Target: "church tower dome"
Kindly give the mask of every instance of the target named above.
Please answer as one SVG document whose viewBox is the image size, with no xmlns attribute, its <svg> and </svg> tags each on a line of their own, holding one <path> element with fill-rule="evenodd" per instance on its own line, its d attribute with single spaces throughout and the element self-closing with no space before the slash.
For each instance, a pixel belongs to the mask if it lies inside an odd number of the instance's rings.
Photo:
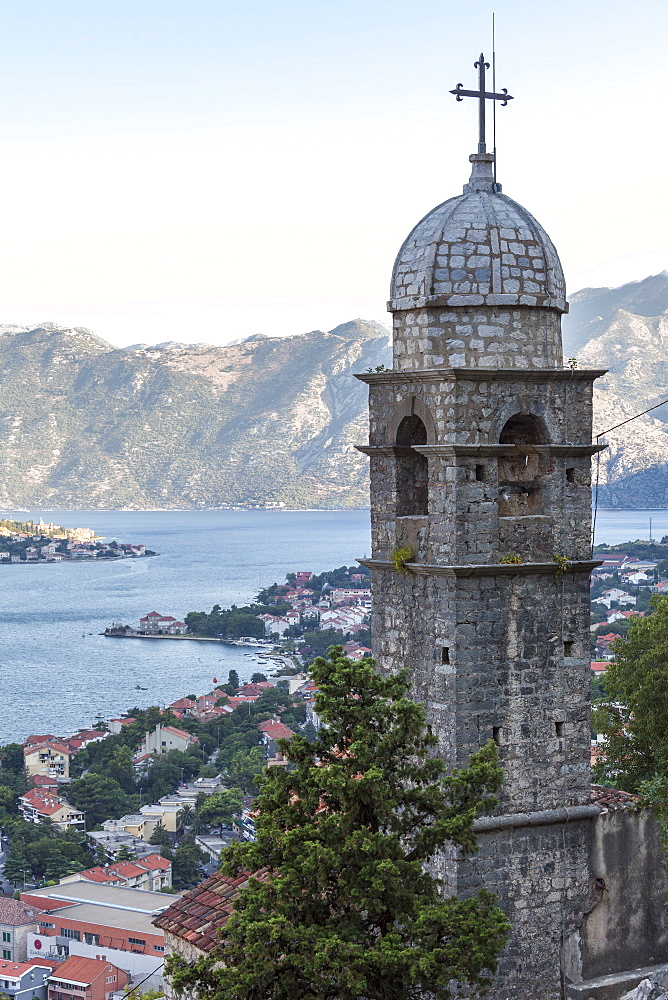
<svg viewBox="0 0 668 1000">
<path fill-rule="evenodd" d="M 559 367 L 563 364 L 559 317 L 568 310 L 564 277 L 558 254 L 547 233 L 527 210 L 504 194 L 493 178 L 493 153 L 471 154 L 472 174 L 461 195 L 438 205 L 415 226 L 397 254 L 392 276 L 389 311 L 395 314 L 395 369 L 413 369 L 446 365 L 450 367 Z"/>
<path fill-rule="evenodd" d="M 517 203 L 500 192 L 500 186 L 493 181 L 493 154 L 473 154 L 470 158 L 473 165 L 471 178 L 462 195 L 448 200 L 435 208 L 416 225 L 400 249 L 392 274 L 391 311 L 434 305 L 542 306 L 566 312 L 564 276 L 557 253 L 548 235 L 532 215 Z"/>
</svg>

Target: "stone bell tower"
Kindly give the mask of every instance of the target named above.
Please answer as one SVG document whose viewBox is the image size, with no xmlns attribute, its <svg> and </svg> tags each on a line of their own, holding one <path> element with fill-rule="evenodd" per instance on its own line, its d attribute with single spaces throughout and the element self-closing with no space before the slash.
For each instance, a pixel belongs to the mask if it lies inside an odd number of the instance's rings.
<svg viewBox="0 0 668 1000">
<path fill-rule="evenodd" d="M 374 652 L 382 669 L 411 668 L 414 696 L 423 703 L 448 766 L 465 764 L 469 754 L 491 739 L 496 741 L 505 778 L 496 815 L 478 821 L 480 852 L 470 860 L 443 860 L 441 873 L 452 890 L 466 896 L 484 885 L 497 892 L 512 925 L 511 939 L 502 957 L 492 997 L 561 998 L 573 970 L 572 935 L 590 906 L 589 821 L 600 809 L 590 804 L 589 597 L 591 502 L 590 471 L 593 379 L 604 373 L 563 367 L 560 318 L 567 309 L 563 271 L 551 239 L 528 211 L 502 193 L 483 142 L 462 195 L 442 203 L 417 224 L 400 249 L 393 269 L 389 310 L 393 314 L 394 362 L 391 371 L 357 376 L 370 385 L 370 444 L 359 449 L 370 457 L 372 541 L 373 614 Z M 393 569 L 392 554 L 399 548 L 411 549 L 405 576 Z"/>
</svg>

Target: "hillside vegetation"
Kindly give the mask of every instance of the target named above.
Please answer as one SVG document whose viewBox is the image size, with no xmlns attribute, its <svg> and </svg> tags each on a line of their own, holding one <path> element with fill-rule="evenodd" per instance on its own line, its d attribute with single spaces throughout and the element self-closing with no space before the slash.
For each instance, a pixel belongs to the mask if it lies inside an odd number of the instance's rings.
<svg viewBox="0 0 668 1000">
<path fill-rule="evenodd" d="M 34 329 L 0 326 L 0 508 L 188 508 L 242 505 L 336 508 L 368 505 L 367 462 L 353 447 L 367 440 L 367 390 L 351 375 L 391 361 L 389 330 L 373 321 L 353 320 L 330 331 L 270 339 L 259 335 L 226 347 L 172 343 L 116 349 L 86 329 L 65 329 L 49 323 Z M 668 397 L 668 272 L 614 289 L 585 289 L 570 296 L 571 312 L 564 320 L 564 353 L 583 367 L 609 368 L 595 389 L 595 434 Z M 600 462 L 600 506 L 668 507 L 668 405 L 609 434 Z"/>
<path fill-rule="evenodd" d="M 570 297 L 571 314 L 564 319 L 564 352 L 566 356 L 576 356 L 580 367 L 608 368 L 608 375 L 597 381 L 594 396 L 595 434 L 614 426 L 668 397 L 668 271 L 613 289 L 584 289 Z M 602 506 L 631 508 L 668 507 L 668 409 L 667 405 L 606 435 L 607 450 L 601 454 L 599 502 Z"/>
<path fill-rule="evenodd" d="M 77 508 L 140 507 L 180 508 L 282 503 L 291 507 L 350 507 L 368 505 L 366 462 L 353 447 L 367 438 L 366 389 L 351 373 L 389 361 L 388 331 L 378 324 L 356 320 L 325 333 L 318 331 L 290 338 L 255 338 L 231 347 L 173 344 L 115 349 L 85 329 L 65 329 L 49 324 L 36 329 L 0 327 L 0 504 L 7 507 Z"/>
</svg>

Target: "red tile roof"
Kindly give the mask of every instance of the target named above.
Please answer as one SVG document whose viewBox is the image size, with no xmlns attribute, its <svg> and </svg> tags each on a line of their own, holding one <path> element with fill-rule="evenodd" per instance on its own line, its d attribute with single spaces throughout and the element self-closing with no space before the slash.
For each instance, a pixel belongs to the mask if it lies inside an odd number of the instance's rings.
<svg viewBox="0 0 668 1000">
<path fill-rule="evenodd" d="M 168 732 L 181 738 L 196 742 L 198 741 L 196 737 L 185 731 L 172 726 L 163 726 L 162 731 Z"/>
<path fill-rule="evenodd" d="M 81 872 L 80 876 L 84 878 L 88 881 L 104 884 L 123 882 L 123 879 L 110 868 L 106 869 L 100 866 L 97 866 Z"/>
<path fill-rule="evenodd" d="M 170 862 L 157 853 L 153 853 L 135 862 L 135 864 L 142 866 L 143 868 L 156 871 L 161 870 L 165 870 L 170 866 Z"/>
<path fill-rule="evenodd" d="M 113 883 L 140 876 L 148 871 L 167 871 L 171 863 L 156 852 L 143 858 L 132 861 L 122 861 L 105 867 L 97 866 L 86 870 L 80 873 L 86 880 L 101 883 Z"/>
<path fill-rule="evenodd" d="M 22 746 L 26 747 L 30 745 L 36 745 L 41 743 L 48 742 L 56 740 L 55 736 L 49 734 L 45 735 L 33 735 L 28 737 Z"/>
<path fill-rule="evenodd" d="M 255 697 L 238 697 L 232 696 L 227 699 L 227 705 L 233 709 L 237 709 L 242 706 L 244 706 L 257 700 Z"/>
<path fill-rule="evenodd" d="M 0 961 L 0 975 L 10 978 L 18 978 L 35 968 L 41 968 L 50 972 L 54 964 L 45 965 L 42 960 L 34 960 L 18 963 L 5 960 Z"/>
<path fill-rule="evenodd" d="M 20 801 L 25 801 L 43 815 L 53 815 L 64 807 L 70 806 L 65 800 L 57 796 L 51 795 L 47 792 L 36 788 L 30 790 L 20 797 Z M 72 811 L 77 811 L 72 807 Z"/>
<path fill-rule="evenodd" d="M 264 728 L 263 732 L 271 739 L 275 740 L 283 738 L 289 739 L 294 736 L 294 732 L 282 723 L 278 722 Z"/>
<path fill-rule="evenodd" d="M 240 889 L 246 885 L 250 877 L 267 880 L 268 869 L 262 869 L 252 876 L 247 873 L 233 879 L 225 876 L 219 872 L 215 872 L 198 886 L 186 893 L 152 921 L 155 926 L 176 936 L 191 944 L 202 952 L 209 952 L 218 942 L 218 932 L 224 925 L 231 914 L 234 901 Z"/>
<path fill-rule="evenodd" d="M 273 685 L 267 681 L 261 682 L 250 682 L 243 685 L 237 689 L 237 695 L 260 694 L 264 691 L 273 688 Z"/>
<path fill-rule="evenodd" d="M 53 979 L 87 985 L 92 983 L 101 975 L 107 975 L 107 971 L 111 963 L 97 959 L 75 956 L 70 956 L 54 970 Z"/>
<path fill-rule="evenodd" d="M 145 869 L 140 866 L 137 862 L 129 861 L 117 862 L 113 867 L 123 878 L 133 878 L 138 877 L 145 873 Z"/>
<path fill-rule="evenodd" d="M 41 741 L 35 744 L 29 744 L 24 746 L 24 755 L 39 751 L 45 751 L 49 749 L 56 751 L 63 754 L 69 754 L 69 749 L 65 744 L 58 741 L 54 738 Z"/>
<path fill-rule="evenodd" d="M 4 924 L 14 926 L 18 926 L 30 923 L 35 923 L 37 920 L 37 910 L 31 906 L 23 902 L 6 897 L 0 896 L 0 924 Z"/>
<path fill-rule="evenodd" d="M 640 796 L 619 789 L 609 788 L 599 785 L 593 784 L 591 787 L 591 801 L 601 805 L 608 809 L 617 810 L 631 810 L 637 808 L 640 801 Z"/>
<path fill-rule="evenodd" d="M 265 732 L 266 730 L 279 722 L 279 720 L 275 719 L 271 719 L 259 723 L 257 727 L 260 732 Z"/>
</svg>

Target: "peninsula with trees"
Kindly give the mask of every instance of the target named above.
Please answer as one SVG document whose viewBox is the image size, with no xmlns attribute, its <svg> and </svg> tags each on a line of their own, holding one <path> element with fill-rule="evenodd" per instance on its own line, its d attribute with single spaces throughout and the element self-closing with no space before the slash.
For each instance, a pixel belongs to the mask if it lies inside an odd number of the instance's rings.
<svg viewBox="0 0 668 1000">
<path fill-rule="evenodd" d="M 142 544 L 119 543 L 114 540 L 108 543 L 89 528 L 68 528 L 44 521 L 41 517 L 37 523 L 32 520 L 18 521 L 11 518 L 0 518 L 0 564 L 35 563 L 130 558 L 153 556 L 158 554 Z"/>
</svg>

